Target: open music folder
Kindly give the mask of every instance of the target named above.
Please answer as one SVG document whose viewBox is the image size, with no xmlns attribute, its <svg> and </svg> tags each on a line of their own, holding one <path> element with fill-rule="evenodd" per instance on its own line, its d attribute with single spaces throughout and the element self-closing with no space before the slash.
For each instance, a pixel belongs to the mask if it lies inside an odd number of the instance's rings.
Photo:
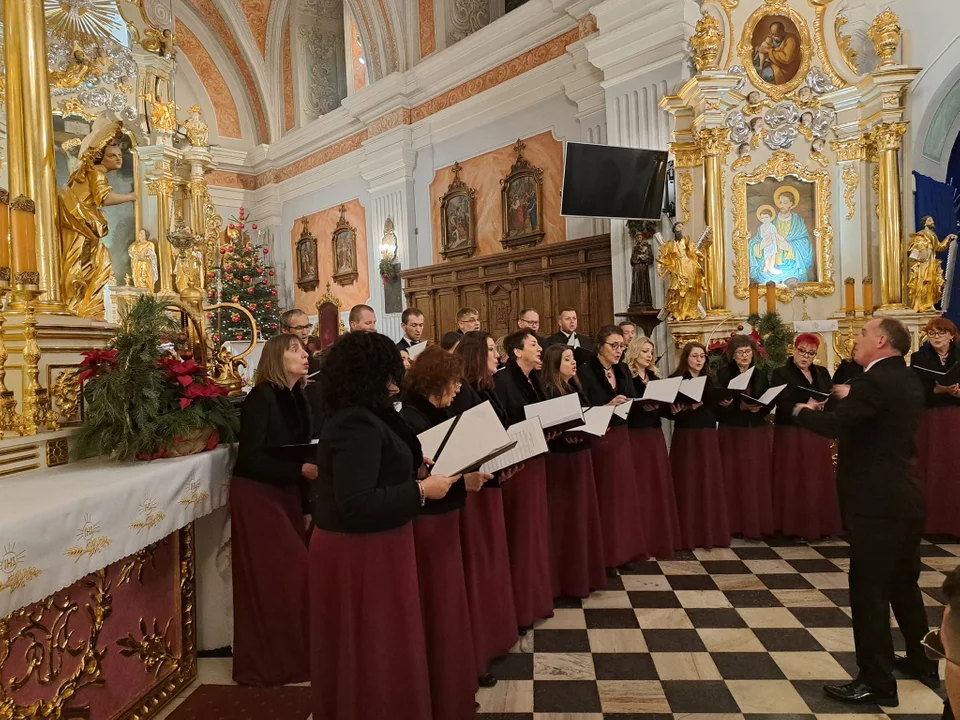
<svg viewBox="0 0 960 720">
<path fill-rule="evenodd" d="M 667 404 L 673 404 L 676 400 L 683 378 L 681 377 L 673 377 L 665 379 L 653 380 L 647 383 L 641 401 L 645 403 L 649 403 L 653 402 Z"/>
<path fill-rule="evenodd" d="M 960 361 L 944 372 L 930 369 L 919 366 L 912 366 L 927 377 L 934 379 L 936 384 L 947 387 L 960 383 Z"/>
<path fill-rule="evenodd" d="M 528 405 L 524 407 L 526 418 L 539 417 L 543 430 L 561 431 L 581 426 L 585 424 L 578 394 L 572 392 L 571 394 Z"/>
<path fill-rule="evenodd" d="M 548 452 L 550 452 L 538 417 L 534 417 L 509 426 L 506 431 L 509 437 L 516 442 L 516 446 L 511 450 L 483 464 L 480 468 L 481 472 L 492 474 L 508 467 Z"/>
<path fill-rule="evenodd" d="M 424 350 L 427 346 L 427 341 L 422 341 L 415 344 L 409 346 L 406 351 L 411 361 L 415 361 Z"/>
<path fill-rule="evenodd" d="M 285 445 L 268 449 L 267 452 L 270 456 L 282 460 L 294 461 L 306 463 L 316 463 L 318 447 L 318 439 L 314 439 L 307 443 Z"/>
<path fill-rule="evenodd" d="M 704 374 L 695 378 L 683 379 L 679 387 L 679 394 L 688 399 L 694 403 L 698 403 L 702 401 L 706 385 L 707 378 Z"/>
<path fill-rule="evenodd" d="M 431 472 L 438 475 L 455 475 L 476 470 L 485 463 L 513 449 L 517 444 L 504 429 L 491 404 L 487 401 L 464 412 L 418 435 L 424 455 L 434 460 Z"/>
<path fill-rule="evenodd" d="M 747 371 L 739 374 L 730 380 L 726 388 L 714 388 L 706 394 L 711 402 L 719 403 L 728 399 L 733 400 L 737 399 L 741 394 L 750 392 L 750 384 L 755 368 L 750 366 Z"/>
<path fill-rule="evenodd" d="M 614 415 L 624 420 L 627 420 L 634 402 L 634 399 L 628 399 L 626 402 L 614 407 L 613 414 Z"/>
<path fill-rule="evenodd" d="M 782 385 L 774 386 L 770 388 L 758 398 L 754 398 L 745 393 L 741 394 L 741 399 L 745 404 L 760 406 L 766 406 L 772 403 L 776 398 L 788 385 Z"/>
<path fill-rule="evenodd" d="M 583 415 L 586 425 L 574 429 L 568 432 L 589 434 L 594 436 L 601 437 L 605 434 L 608 428 L 614 412 L 614 406 L 596 406 L 583 409 Z"/>
</svg>

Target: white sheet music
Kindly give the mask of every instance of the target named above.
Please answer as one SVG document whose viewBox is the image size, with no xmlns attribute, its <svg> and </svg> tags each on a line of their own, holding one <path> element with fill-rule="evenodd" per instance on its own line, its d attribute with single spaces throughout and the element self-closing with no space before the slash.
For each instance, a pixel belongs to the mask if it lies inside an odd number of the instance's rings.
<svg viewBox="0 0 960 720">
<path fill-rule="evenodd" d="M 427 341 L 422 341 L 408 347 L 406 351 L 411 361 L 416 360 L 418 356 L 422 353 L 427 346 Z"/>
<path fill-rule="evenodd" d="M 629 398 L 626 402 L 614 408 L 613 414 L 620 418 L 626 420 L 628 417 L 634 400 Z"/>
<path fill-rule="evenodd" d="M 683 377 L 672 377 L 659 380 L 653 380 L 647 383 L 642 399 L 643 401 L 656 402 L 671 404 L 675 402 L 680 386 L 683 381 Z"/>
<path fill-rule="evenodd" d="M 417 436 L 421 444 L 423 454 L 425 457 L 435 461 L 437 460 L 437 453 L 448 431 L 454 422 L 455 418 L 450 418 L 445 421 L 421 433 Z"/>
<path fill-rule="evenodd" d="M 744 398 L 748 402 L 752 402 L 759 405 L 768 405 L 788 386 L 784 384 L 782 385 L 774 386 L 769 389 L 759 398 L 755 399 L 745 395 Z"/>
<path fill-rule="evenodd" d="M 567 432 L 581 432 L 601 437 L 605 434 L 613 415 L 614 406 L 596 406 L 584 409 L 583 414 L 586 424 L 584 427 L 574 429 Z"/>
<path fill-rule="evenodd" d="M 436 461 L 430 472 L 439 475 L 451 475 L 459 473 L 485 458 L 500 448 L 510 445 L 512 441 L 503 427 L 491 404 L 487 401 L 462 413 L 447 441 L 439 451 L 439 458 L 427 455 L 426 448 L 438 448 L 453 423 L 453 418 L 419 435 L 424 454 Z M 439 428 L 445 428 L 438 438 L 434 431 Z M 426 445 L 423 437 L 428 435 Z"/>
<path fill-rule="evenodd" d="M 544 430 L 563 424 L 569 423 L 578 420 L 582 422 L 583 418 L 579 397 L 575 392 L 571 394 L 525 406 L 524 411 L 527 418 L 538 417 Z"/>
<path fill-rule="evenodd" d="M 730 380 L 727 389 L 732 390 L 748 391 L 750 387 L 750 382 L 755 369 L 752 365 L 747 371 L 740 374 L 736 377 Z"/>
<path fill-rule="evenodd" d="M 679 388 L 679 392 L 695 402 L 701 402 L 706 385 L 707 376 L 703 375 L 698 377 L 690 379 L 683 379 Z"/>
<path fill-rule="evenodd" d="M 534 457 L 550 452 L 538 417 L 534 417 L 515 424 L 506 429 L 507 435 L 513 440 L 517 441 L 517 445 L 510 451 L 482 465 L 479 471 L 491 474 Z"/>
</svg>

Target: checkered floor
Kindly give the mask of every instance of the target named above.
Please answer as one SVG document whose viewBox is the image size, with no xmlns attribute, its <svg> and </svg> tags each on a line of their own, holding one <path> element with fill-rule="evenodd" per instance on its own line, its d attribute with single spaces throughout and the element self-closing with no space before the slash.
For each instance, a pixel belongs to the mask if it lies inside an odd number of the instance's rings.
<svg viewBox="0 0 960 720">
<path fill-rule="evenodd" d="M 479 691 L 480 720 L 666 720 L 704 715 L 704 720 L 799 718 L 863 717 L 940 718 L 943 698 L 916 681 L 899 681 L 900 707 L 886 710 L 871 705 L 851 706 L 825 698 L 821 685 L 846 681 L 857 674 L 848 593 L 849 546 L 841 540 L 807 544 L 784 539 L 765 542 L 736 540 L 731 548 L 684 553 L 672 561 L 636 564 L 611 581 L 607 590 L 583 600 L 559 600 L 554 617 L 541 623 L 491 668 L 500 681 L 496 687 Z M 960 544 L 956 538 L 928 538 L 921 547 L 924 565 L 920 581 L 931 626 L 939 626 L 942 616 L 942 573 L 960 565 Z M 900 631 L 894 630 L 895 646 L 902 651 Z"/>
</svg>

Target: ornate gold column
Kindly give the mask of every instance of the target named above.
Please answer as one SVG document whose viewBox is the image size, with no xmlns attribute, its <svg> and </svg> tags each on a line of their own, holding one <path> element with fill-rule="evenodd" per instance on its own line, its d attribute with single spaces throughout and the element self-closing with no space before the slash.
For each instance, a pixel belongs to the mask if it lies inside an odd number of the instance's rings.
<svg viewBox="0 0 960 720">
<path fill-rule="evenodd" d="M 731 148 L 728 138 L 728 129 L 724 127 L 703 128 L 696 133 L 696 140 L 703 156 L 704 188 L 704 223 L 713 230 L 713 241 L 706 250 L 707 310 L 708 314 L 727 314 L 725 281 L 726 277 L 724 210 L 723 163 Z"/>
<path fill-rule="evenodd" d="M 879 197 L 880 289 L 882 310 L 903 308 L 904 266 L 903 260 L 904 246 L 901 213 L 901 191 L 899 169 L 899 151 L 902 138 L 906 131 L 906 122 L 891 122 L 877 125 L 869 132 L 869 142 L 876 149 L 879 184 Z"/>
<path fill-rule="evenodd" d="M 11 188 L 14 195 L 24 194 L 35 201 L 37 210 L 38 263 L 40 274 L 40 286 L 44 291 L 36 309 L 43 311 L 62 311 L 64 307 L 61 298 L 61 256 L 57 217 L 57 186 L 46 47 L 46 31 L 43 0 L 22 0 L 4 3 L 4 36 L 7 67 L 7 111 Z M 15 173 L 14 167 L 23 168 Z"/>
<path fill-rule="evenodd" d="M 171 178 L 164 174 L 157 178 L 149 180 L 147 186 L 149 194 L 157 197 L 157 246 L 159 269 L 160 292 L 173 292 L 173 265 L 171 248 L 167 239 L 167 234 L 170 228 L 171 210 L 171 205 L 174 189 L 174 184 Z"/>
</svg>

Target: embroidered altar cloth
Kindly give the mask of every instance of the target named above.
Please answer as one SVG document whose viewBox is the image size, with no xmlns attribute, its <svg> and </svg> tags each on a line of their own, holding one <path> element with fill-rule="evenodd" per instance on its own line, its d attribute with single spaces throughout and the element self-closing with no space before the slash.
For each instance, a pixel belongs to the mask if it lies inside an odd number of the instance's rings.
<svg viewBox="0 0 960 720">
<path fill-rule="evenodd" d="M 0 479 L 0 617 L 72 585 L 78 580 L 136 552 L 224 505 L 229 498 L 229 474 L 233 464 L 232 451 L 227 445 L 212 451 L 180 458 L 119 463 L 96 459 Z"/>
</svg>

